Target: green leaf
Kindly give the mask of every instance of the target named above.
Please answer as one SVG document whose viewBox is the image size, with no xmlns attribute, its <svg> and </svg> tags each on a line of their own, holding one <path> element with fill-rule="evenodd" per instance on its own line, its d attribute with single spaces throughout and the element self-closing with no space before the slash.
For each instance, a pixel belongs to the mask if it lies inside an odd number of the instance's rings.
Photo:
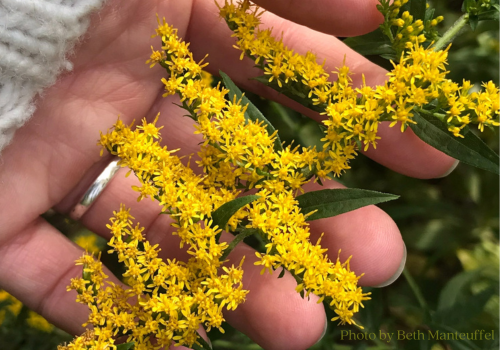
<svg viewBox="0 0 500 350">
<path fill-rule="evenodd" d="M 470 295 L 466 298 L 445 309 L 439 310 L 432 315 L 433 322 L 437 324 L 444 324 L 452 326 L 459 326 L 465 324 L 482 312 L 486 304 L 492 296 L 498 294 L 498 288 L 489 288 L 475 295 Z"/>
<path fill-rule="evenodd" d="M 229 244 L 222 255 L 219 260 L 224 261 L 239 243 L 243 241 L 246 238 L 252 235 L 259 234 L 261 234 L 261 230 L 253 228 L 242 228 L 234 238 Z"/>
<path fill-rule="evenodd" d="M 430 7 L 426 9 L 425 18 L 424 17 L 424 22 L 430 20 L 432 20 L 434 17 L 435 9 L 432 7 Z"/>
<path fill-rule="evenodd" d="M 343 42 L 354 50 L 363 55 L 377 55 L 390 54 L 394 55 L 395 53 L 394 49 L 393 49 L 389 38 L 384 34 L 380 28 L 376 29 L 376 30 L 364 35 L 345 39 Z"/>
<path fill-rule="evenodd" d="M 477 16 L 479 21 L 492 20 L 500 21 L 499 20 L 499 12 L 496 8 L 495 10 L 489 10 L 481 13 Z"/>
<path fill-rule="evenodd" d="M 411 128 L 418 137 L 430 145 L 448 155 L 465 163 L 494 173 L 500 176 L 499 167 L 499 159 L 497 154 L 492 150 L 478 137 L 466 127 L 464 130 L 464 138 L 456 137 L 451 134 L 447 129 L 444 123 L 434 116 L 428 115 L 422 115 L 414 111 L 414 119 L 418 124 L 410 124 Z"/>
<path fill-rule="evenodd" d="M 472 30 L 475 31 L 479 22 L 479 17 L 476 15 L 470 15 L 469 18 L 469 24 Z"/>
<path fill-rule="evenodd" d="M 440 310 L 444 310 L 451 307 L 458 302 L 460 295 L 463 294 L 464 288 L 472 282 L 479 274 L 480 270 L 476 270 L 469 271 L 464 271 L 456 275 L 450 280 L 448 282 L 442 290 L 439 296 L 438 306 L 437 309 Z"/>
<path fill-rule="evenodd" d="M 290 98 L 308 108 L 318 112 L 322 112 L 325 110 L 319 105 L 314 105 L 312 101 L 302 92 L 292 87 L 288 88 L 288 85 L 286 89 L 281 89 L 278 85 L 274 79 L 273 82 L 269 82 L 269 78 L 262 76 L 251 78 L 273 89 Z"/>
<path fill-rule="evenodd" d="M 306 218 L 310 221 L 334 216 L 360 208 L 366 206 L 380 203 L 396 199 L 400 196 L 378 192 L 360 189 L 325 189 L 306 193 L 297 197 L 302 213 L 306 214 L 316 210 L 316 212 Z"/>
<path fill-rule="evenodd" d="M 122 344 L 116 346 L 117 350 L 128 350 L 133 349 L 134 345 L 134 342 L 131 342 Z"/>
<path fill-rule="evenodd" d="M 229 96 L 232 101 L 235 95 L 237 99 L 242 99 L 242 104 L 247 105 L 247 109 L 245 115 L 245 119 L 259 122 L 263 122 L 266 126 L 267 131 L 269 135 L 272 135 L 276 130 L 270 122 L 265 117 L 259 110 L 241 91 L 234 83 L 229 77 L 228 75 L 221 71 L 219 71 L 222 78 L 225 86 L 229 91 Z M 274 147 L 275 151 L 281 151 L 283 150 L 281 142 L 279 135 L 276 135 L 275 143 Z"/>
<path fill-rule="evenodd" d="M 374 288 L 366 287 L 362 289 L 364 293 L 370 292 L 371 303 L 365 303 L 365 307 L 363 310 L 363 314 L 359 316 L 362 325 L 368 330 L 379 330 L 384 320 L 384 304 L 385 306 L 384 292 L 379 288 Z"/>
<path fill-rule="evenodd" d="M 240 209 L 246 205 L 261 197 L 257 195 L 250 195 L 248 196 L 239 197 L 231 201 L 224 204 L 212 213 L 213 226 L 217 225 L 220 228 L 225 229 L 230 218 Z"/>
</svg>

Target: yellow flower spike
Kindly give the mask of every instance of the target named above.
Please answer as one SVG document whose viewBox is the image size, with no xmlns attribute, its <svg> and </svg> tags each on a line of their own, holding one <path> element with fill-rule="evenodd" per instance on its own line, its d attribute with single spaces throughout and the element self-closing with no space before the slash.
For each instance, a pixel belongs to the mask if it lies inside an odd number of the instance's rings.
<svg viewBox="0 0 500 350">
<path fill-rule="evenodd" d="M 421 34 L 424 24 L 420 19 L 413 22 L 413 18 L 408 12 L 402 13 L 400 21 L 394 16 L 394 24 L 414 37 L 408 44 L 409 53 L 402 55 L 401 63 L 396 65 L 384 95 L 377 87 L 374 97 L 379 100 L 378 104 L 381 108 L 379 114 L 375 117 L 358 106 L 356 92 L 361 91 L 352 89 L 347 65 L 339 68 L 337 81 L 332 84 L 328 82 L 328 75 L 324 71 L 322 65 L 318 64 L 314 55 L 310 52 L 303 56 L 297 55 L 287 48 L 282 41 L 274 39 L 268 29 L 265 36 L 260 35 L 259 25 L 260 21 L 258 17 L 251 14 L 258 10 L 247 3 L 236 6 L 231 2 L 227 2 L 221 13 L 234 31 L 242 54 L 246 52 L 263 66 L 264 74 L 269 76 L 268 80 L 280 87 L 286 88 L 285 84 L 291 75 L 304 85 L 305 93 L 311 100 L 312 105 L 323 105 L 330 118 L 324 122 L 328 128 L 327 135 L 332 135 L 332 142 L 324 145 L 334 148 L 337 158 L 326 160 L 328 167 L 323 170 L 323 166 L 317 166 L 316 176 L 325 177 L 332 164 L 340 165 L 337 150 L 349 145 L 344 142 L 352 138 L 363 143 L 365 149 L 371 146 L 376 147 L 378 123 L 383 120 L 392 120 L 392 126 L 399 122 L 403 132 L 408 123 L 413 123 L 411 110 L 416 106 L 422 106 L 439 97 L 439 85 L 445 81 L 445 67 L 447 50 L 435 52 L 431 49 L 425 49 L 419 45 L 427 39 Z M 347 110 L 339 113 L 331 107 L 345 102 L 352 106 L 353 110 Z M 392 108 L 392 102 L 403 100 L 405 107 L 397 109 Z M 301 62 L 301 68 L 285 74 L 287 67 L 296 67 L 296 62 Z M 487 123 L 485 116 L 478 119 L 480 130 Z M 401 32 L 398 36 L 404 46 L 407 41 Z M 427 80 L 431 86 L 425 90 L 420 87 Z M 349 167 L 346 165 L 335 171 L 337 175 Z M 259 52 L 252 50 L 253 45 L 258 42 Z M 251 27 L 245 25 L 246 21 L 253 17 Z M 295 57 L 292 65 L 287 62 L 291 57 Z M 361 127 L 353 127 L 359 123 Z M 267 52 L 261 50 L 267 47 Z M 399 5 L 395 3 L 393 9 Z M 343 135 L 340 139 L 336 135 Z M 362 92 L 362 98 L 366 95 Z"/>
</svg>

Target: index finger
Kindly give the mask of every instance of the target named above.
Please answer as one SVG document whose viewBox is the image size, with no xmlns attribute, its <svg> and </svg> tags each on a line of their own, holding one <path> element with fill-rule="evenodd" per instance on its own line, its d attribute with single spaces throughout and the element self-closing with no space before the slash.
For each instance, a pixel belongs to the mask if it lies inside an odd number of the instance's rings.
<svg viewBox="0 0 500 350">
<path fill-rule="evenodd" d="M 217 18 L 217 8 L 211 0 L 196 2 L 192 11 L 190 23 L 186 33 L 186 41 L 191 43 L 190 48 L 196 57 L 202 59 L 208 52 L 210 65 L 206 68 L 215 74 L 220 68 L 243 88 L 291 107 L 317 120 L 325 119 L 317 113 L 304 107 L 298 103 L 257 81 L 251 79 L 263 74 L 250 59 L 239 60 L 241 52 L 233 48 L 235 41 L 227 24 Z M 364 75 L 367 85 L 375 86 L 385 83 L 387 71 L 368 60 L 342 43 L 339 39 L 279 17 L 272 13 L 265 13 L 262 17 L 262 28 L 273 28 L 273 34 L 282 33 L 283 41 L 289 48 L 300 54 L 304 54 L 311 50 L 324 60 L 324 70 L 328 72 L 345 64 L 350 67 L 352 74 L 353 86 L 360 86 Z M 410 129 L 402 134 L 398 129 L 382 124 L 380 130 L 381 137 L 376 148 L 367 153 L 370 158 L 387 167 L 402 174 L 418 178 L 434 178 L 443 176 L 457 165 L 454 159 L 428 145 L 413 134 Z M 347 0 L 343 6 L 349 6 Z M 333 73 L 329 79 L 335 78 Z"/>
<path fill-rule="evenodd" d="M 383 16 L 378 11 L 376 7 L 378 0 L 311 0 L 307 1 L 295 0 L 254 0 L 256 4 L 279 16 L 308 27 L 312 29 L 337 36 L 341 36 L 345 37 L 362 35 L 375 30 L 383 20 Z"/>
</svg>

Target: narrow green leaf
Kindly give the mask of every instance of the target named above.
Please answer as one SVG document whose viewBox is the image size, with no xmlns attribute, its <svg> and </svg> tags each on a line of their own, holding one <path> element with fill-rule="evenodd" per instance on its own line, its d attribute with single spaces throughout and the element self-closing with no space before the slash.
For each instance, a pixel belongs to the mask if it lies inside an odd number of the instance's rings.
<svg viewBox="0 0 500 350">
<path fill-rule="evenodd" d="M 430 145 L 448 155 L 465 163 L 494 173 L 500 176 L 499 167 L 499 159 L 497 154 L 486 145 L 483 141 L 467 128 L 464 129 L 464 138 L 456 137 L 451 134 L 447 129 L 444 123 L 435 117 L 428 115 L 421 115 L 415 111 L 413 118 L 418 124 L 410 124 L 411 128 L 418 137 Z"/>
<path fill-rule="evenodd" d="M 122 344 L 116 346 L 117 350 L 128 350 L 133 349 L 134 345 L 134 342 L 131 342 Z"/>
<path fill-rule="evenodd" d="M 308 221 L 320 219 L 334 216 L 360 208 L 366 206 L 380 203 L 396 199 L 400 196 L 361 189 L 325 189 L 306 193 L 297 197 L 302 213 L 307 214 L 317 209 L 315 213 L 307 217 Z"/>
<path fill-rule="evenodd" d="M 390 53 L 392 54 L 382 54 L 379 56 L 389 61 L 391 60 L 393 61 L 397 61 L 402 57 L 398 57 L 395 53 Z"/>
<path fill-rule="evenodd" d="M 312 101 L 303 93 L 297 90 L 292 88 L 280 89 L 277 83 L 273 79 L 273 82 L 269 82 L 269 78 L 262 76 L 251 78 L 271 88 L 292 99 L 306 107 L 315 111 L 319 112 L 323 112 L 325 110 L 319 105 L 314 105 Z"/>
<path fill-rule="evenodd" d="M 241 208 L 259 198 L 261 197 L 257 195 L 251 195 L 247 196 L 239 197 L 231 201 L 224 204 L 212 213 L 212 219 L 214 227 L 216 224 L 220 228 L 225 229 L 226 226 L 231 217 Z"/>
<path fill-rule="evenodd" d="M 432 7 L 430 7 L 426 9 L 425 18 L 424 17 L 424 22 L 428 20 L 432 20 L 434 17 L 435 9 Z"/>
<path fill-rule="evenodd" d="M 391 45 L 390 39 L 384 34 L 380 28 L 367 34 L 355 37 L 347 38 L 342 42 L 354 50 L 363 55 L 374 55 L 391 54 L 395 54 L 395 52 Z"/>
<path fill-rule="evenodd" d="M 454 276 L 445 286 L 441 291 L 439 297 L 438 305 L 437 310 L 444 310 L 451 307 L 458 302 L 460 295 L 463 294 L 464 288 L 474 281 L 477 276 L 478 276 L 480 271 L 476 269 L 471 271 L 464 271 Z"/>
<path fill-rule="evenodd" d="M 270 122 L 265 117 L 259 110 L 241 91 L 234 83 L 229 77 L 228 75 L 221 71 L 219 71 L 222 78 L 225 86 L 229 91 L 229 96 L 232 101 L 235 95 L 237 99 L 242 99 L 242 104 L 247 105 L 247 109 L 244 117 L 248 120 L 264 122 L 266 126 L 267 131 L 269 135 L 272 135 L 276 130 Z M 283 150 L 281 142 L 279 135 L 276 135 L 275 143 L 274 148 L 277 151 L 281 151 Z"/>
<path fill-rule="evenodd" d="M 472 30 L 475 31 L 479 22 L 479 17 L 476 15 L 470 15 L 469 18 L 469 24 Z"/>
<path fill-rule="evenodd" d="M 495 20 L 498 21 L 499 19 L 499 11 L 496 9 L 487 11 L 481 13 L 477 16 L 479 21 L 491 20 Z"/>
<path fill-rule="evenodd" d="M 220 258 L 220 261 L 224 261 L 239 243 L 243 241 L 246 238 L 252 235 L 259 234 L 262 232 L 258 229 L 252 228 L 242 228 L 234 238 L 229 244 Z"/>
</svg>

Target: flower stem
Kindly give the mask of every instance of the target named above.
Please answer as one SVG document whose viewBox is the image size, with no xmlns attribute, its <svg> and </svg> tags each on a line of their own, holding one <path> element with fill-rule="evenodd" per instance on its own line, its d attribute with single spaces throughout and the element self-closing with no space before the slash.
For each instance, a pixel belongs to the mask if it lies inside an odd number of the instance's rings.
<svg viewBox="0 0 500 350">
<path fill-rule="evenodd" d="M 470 14 L 466 13 L 460 17 L 443 35 L 436 43 L 434 46 L 434 50 L 436 51 L 441 50 L 444 46 L 453 41 L 453 40 L 463 27 L 469 23 L 469 15 Z"/>
<path fill-rule="evenodd" d="M 403 270 L 403 274 L 409 285 L 416 298 L 422 309 L 427 310 L 428 310 L 428 306 L 416 282 L 411 275 L 407 269 L 406 268 Z"/>
</svg>

